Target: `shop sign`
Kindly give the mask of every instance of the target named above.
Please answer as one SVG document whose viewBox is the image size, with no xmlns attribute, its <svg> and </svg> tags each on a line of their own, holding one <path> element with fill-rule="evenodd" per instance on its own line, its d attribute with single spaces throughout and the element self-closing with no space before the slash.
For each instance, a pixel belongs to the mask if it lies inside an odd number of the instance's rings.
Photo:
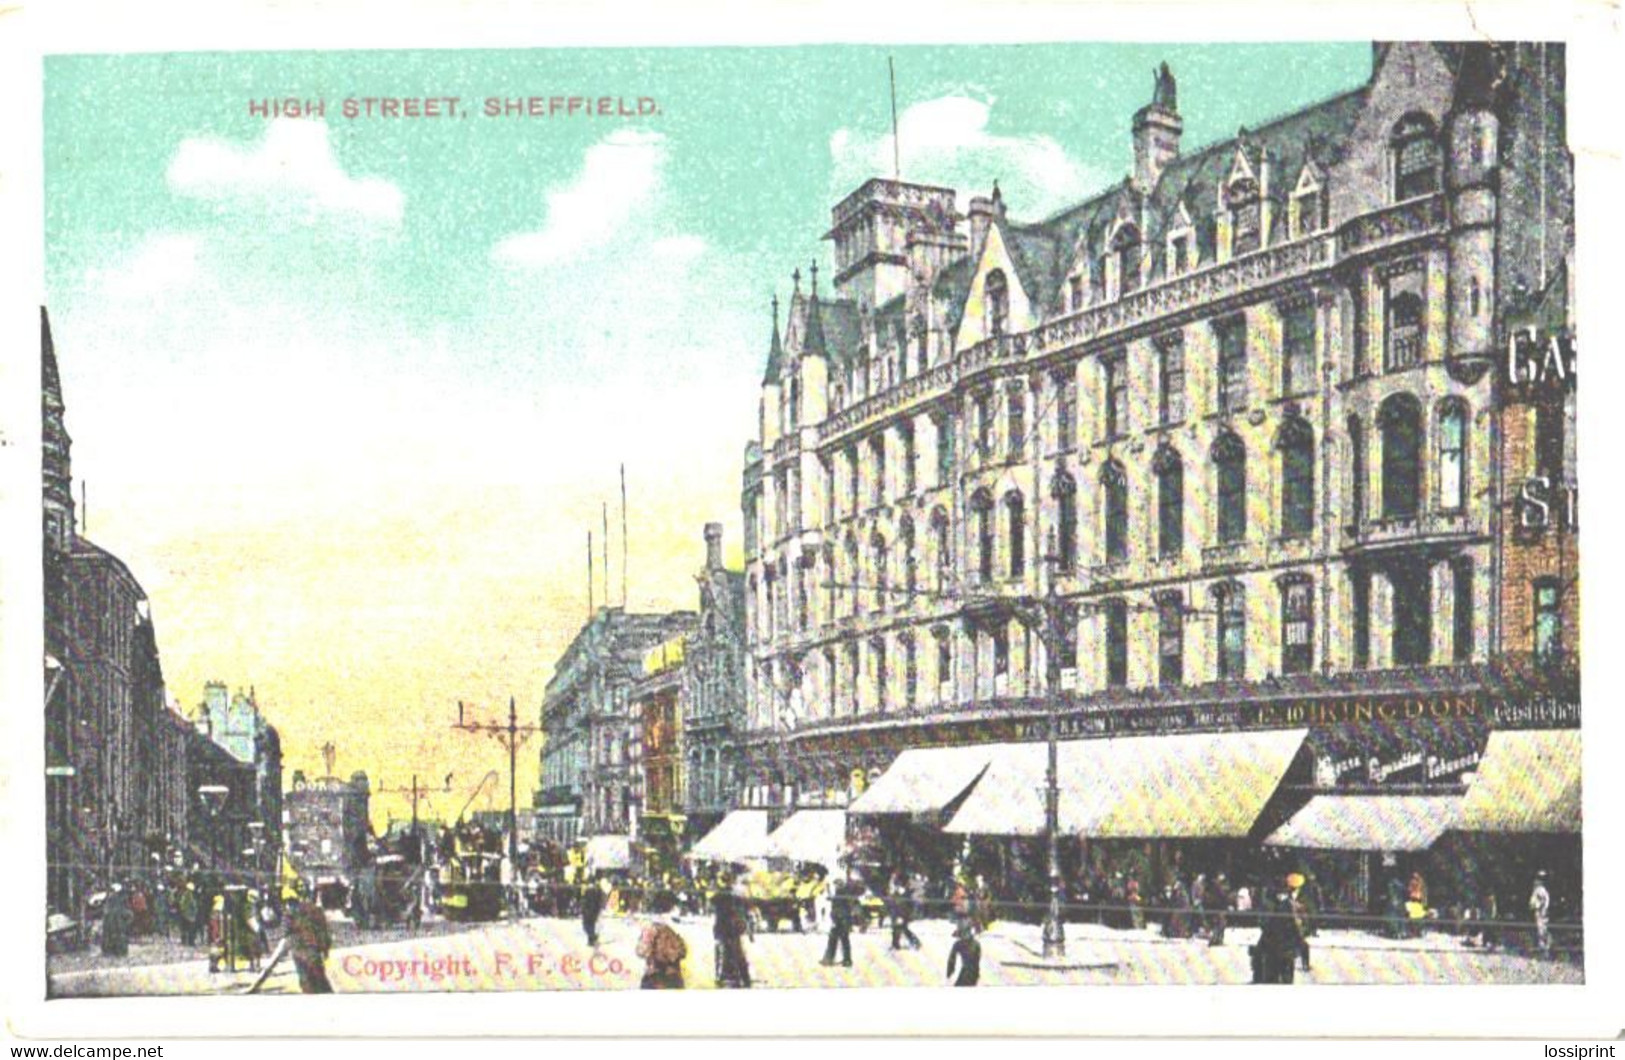
<svg viewBox="0 0 1625 1060">
<path fill-rule="evenodd" d="M 1511 701 L 1497 701 L 1490 705 L 1489 716 L 1492 726 L 1501 729 L 1537 728 L 1580 728 L 1581 705 L 1578 700 L 1570 701 L 1551 698 L 1533 700 Z"/>
<path fill-rule="evenodd" d="M 1445 720 L 1481 717 L 1481 704 L 1473 693 L 1443 696 L 1352 697 L 1209 705 L 1188 707 L 1064 715 L 1057 720 L 1058 735 L 1061 739 L 1199 731 L 1310 727 L 1423 720 Z M 1047 719 L 1026 719 L 1016 725 L 1016 738 L 1025 741 L 1046 739 Z"/>
</svg>

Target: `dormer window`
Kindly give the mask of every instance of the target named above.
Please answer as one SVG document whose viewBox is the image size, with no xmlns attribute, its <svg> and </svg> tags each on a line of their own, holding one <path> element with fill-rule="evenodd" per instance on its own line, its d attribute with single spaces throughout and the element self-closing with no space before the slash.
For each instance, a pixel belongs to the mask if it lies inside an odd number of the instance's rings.
<svg viewBox="0 0 1625 1060">
<path fill-rule="evenodd" d="M 1391 147 L 1395 202 L 1435 193 L 1439 186 L 1440 156 L 1433 123 L 1426 115 L 1412 114 L 1400 119 L 1391 138 Z"/>
<path fill-rule="evenodd" d="M 1168 271 L 1170 275 L 1176 275 L 1184 273 L 1191 267 L 1190 240 L 1189 234 L 1180 234 L 1170 239 L 1168 255 L 1169 266 Z"/>
<path fill-rule="evenodd" d="M 1118 231 L 1112 242 L 1112 248 L 1117 260 L 1118 268 L 1118 287 L 1119 295 L 1127 294 L 1139 288 L 1141 276 L 1142 247 L 1139 230 L 1133 224 L 1124 224 Z"/>
<path fill-rule="evenodd" d="M 1322 224 L 1322 206 L 1323 198 L 1320 189 L 1315 188 L 1300 192 L 1294 196 L 1294 235 L 1301 238 L 1319 230 Z"/>
<path fill-rule="evenodd" d="M 1002 270 L 995 269 L 988 274 L 985 281 L 985 290 L 987 321 L 987 332 L 990 337 L 1005 334 L 1008 326 L 1009 296 L 1007 280 Z"/>
<path fill-rule="evenodd" d="M 1262 242 L 1260 197 L 1257 183 L 1250 178 L 1241 178 L 1233 181 L 1227 189 L 1227 200 L 1230 208 L 1232 237 L 1231 244 L 1231 256 L 1239 256 L 1259 249 Z"/>
</svg>

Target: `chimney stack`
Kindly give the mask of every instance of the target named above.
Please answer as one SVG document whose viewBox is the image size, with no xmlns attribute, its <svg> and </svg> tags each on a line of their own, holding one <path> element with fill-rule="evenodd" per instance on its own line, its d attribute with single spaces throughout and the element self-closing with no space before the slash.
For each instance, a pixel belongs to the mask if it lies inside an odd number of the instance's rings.
<svg viewBox="0 0 1625 1060">
<path fill-rule="evenodd" d="M 1153 98 L 1150 104 L 1135 113 L 1132 126 L 1135 161 L 1134 184 L 1143 193 L 1151 193 L 1168 164 L 1178 157 L 1183 124 L 1177 110 L 1177 85 L 1168 65 L 1164 62 L 1154 74 Z"/>
</svg>

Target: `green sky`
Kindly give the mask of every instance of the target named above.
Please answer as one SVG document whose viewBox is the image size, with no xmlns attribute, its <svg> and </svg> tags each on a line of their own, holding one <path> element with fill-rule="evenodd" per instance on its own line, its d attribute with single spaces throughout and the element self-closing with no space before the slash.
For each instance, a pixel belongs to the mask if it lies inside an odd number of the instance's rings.
<svg viewBox="0 0 1625 1060">
<path fill-rule="evenodd" d="M 751 436 L 772 292 L 788 293 L 790 271 L 820 254 L 833 202 L 891 161 L 886 56 L 895 57 L 904 178 L 980 191 L 998 178 L 1013 217 L 1033 220 L 1120 179 L 1130 166 L 1129 117 L 1149 99 L 1153 66 L 1166 59 L 1177 75 L 1187 150 L 1364 82 L 1369 44 L 1253 46 L 1148 45 L 240 53 L 49 57 L 45 70 L 47 291 L 65 387 L 76 474 L 89 482 L 91 536 L 126 558 L 151 593 L 168 681 L 182 704 L 195 703 L 208 677 L 257 688 L 301 767 L 329 735 L 341 734 L 341 766 L 390 773 L 457 760 L 475 777 L 493 751 L 440 730 L 453 701 L 538 703 L 549 667 L 585 610 L 584 543 L 626 462 L 632 494 L 631 605 L 692 607 L 702 522 L 722 519 L 737 550 L 740 453 Z M 652 96 L 661 112 L 648 118 L 487 119 L 477 112 L 485 96 Z M 342 100 L 368 96 L 461 96 L 469 116 L 442 120 L 343 119 Z M 251 99 L 326 99 L 325 121 L 273 122 L 249 114 Z"/>
</svg>

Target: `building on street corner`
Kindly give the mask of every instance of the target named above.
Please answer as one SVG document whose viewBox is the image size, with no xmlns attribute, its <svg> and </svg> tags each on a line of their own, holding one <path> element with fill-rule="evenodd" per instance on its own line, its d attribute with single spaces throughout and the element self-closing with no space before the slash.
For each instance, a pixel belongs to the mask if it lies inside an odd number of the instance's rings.
<svg viewBox="0 0 1625 1060">
<path fill-rule="evenodd" d="M 1329 905 L 1366 912 L 1396 873 L 1439 872 L 1439 903 L 1510 899 L 1530 882 L 1452 852 L 1475 835 L 1520 831 L 1495 778 L 1532 754 L 1546 765 L 1538 827 L 1567 851 L 1565 902 L 1578 903 L 1578 756 L 1562 753 L 1578 725 L 1578 695 L 1532 722 L 1529 688 L 1506 678 L 1510 653 L 1529 652 L 1532 630 L 1565 645 L 1563 601 L 1512 570 L 1573 559 L 1550 533 L 1539 561 L 1506 531 L 1513 444 L 1499 365 L 1517 276 L 1557 276 L 1572 240 L 1572 169 L 1562 136 L 1562 49 L 1551 45 L 1376 44 L 1368 82 L 1193 150 L 1182 144 L 1184 100 L 1166 64 L 1128 127 L 1133 169 L 1120 183 L 1047 219 L 1023 222 L 996 184 L 958 216 L 952 189 L 878 178 L 833 207 L 834 282 L 796 274 L 781 335 L 777 308 L 744 481 L 748 636 L 746 806 L 847 808 L 852 860 L 982 872 L 1023 898 L 1041 895 L 1045 728 L 1058 712 L 1066 879 L 1130 870 L 1147 886 L 1229 866 L 1239 874 L 1291 860 L 1323 879 Z M 1048 684 L 1038 602 L 1053 594 L 1062 609 L 1058 687 Z M 1469 839 L 1442 836 L 1476 802 Z"/>
</svg>

